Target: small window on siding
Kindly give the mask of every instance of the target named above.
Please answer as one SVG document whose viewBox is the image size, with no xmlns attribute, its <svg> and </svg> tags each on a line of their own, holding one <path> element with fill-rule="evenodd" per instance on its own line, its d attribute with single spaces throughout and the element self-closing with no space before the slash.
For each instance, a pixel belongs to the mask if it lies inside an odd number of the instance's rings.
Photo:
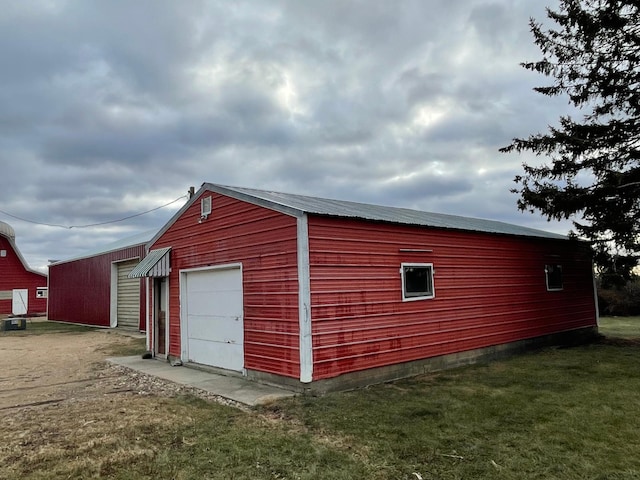
<svg viewBox="0 0 640 480">
<path fill-rule="evenodd" d="M 408 301 L 426 299 L 434 298 L 433 264 L 415 264 L 403 263 L 401 266 L 403 301 Z"/>
<path fill-rule="evenodd" d="M 563 289 L 562 265 L 553 264 L 549 264 L 545 266 L 546 281 L 547 289 L 549 291 L 557 291 Z"/>
<path fill-rule="evenodd" d="M 0 257 L 6 257 L 7 255 L 7 251 L 3 249 L 1 250 L 0 251 Z"/>
</svg>

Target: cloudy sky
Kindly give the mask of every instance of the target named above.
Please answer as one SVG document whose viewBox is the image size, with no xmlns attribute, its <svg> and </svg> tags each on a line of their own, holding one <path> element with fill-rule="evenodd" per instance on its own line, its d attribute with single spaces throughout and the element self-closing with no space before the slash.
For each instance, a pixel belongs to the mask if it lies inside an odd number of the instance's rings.
<svg viewBox="0 0 640 480">
<path fill-rule="evenodd" d="M 565 99 L 551 100 L 531 90 L 549 80 L 520 68 L 519 62 L 541 58 L 529 32 L 528 18 L 545 19 L 544 3 L 556 8 L 557 0 L 414 0 L 310 1 L 86 0 L 0 0 L 0 211 L 0 219 L 15 227 L 18 246 L 32 268 L 45 268 L 48 259 L 62 259 L 142 231 L 160 228 L 184 202 L 187 188 L 209 182 L 495 219 L 566 234 L 569 224 L 548 223 L 541 216 L 520 214 L 510 189 L 523 161 L 540 162 L 525 155 L 498 153 L 514 137 L 543 131 L 569 108 Z M 78 226 L 116 220 L 178 200 L 150 214 L 103 226 L 72 229 L 27 222 L 7 215 L 50 225 Z"/>
</svg>

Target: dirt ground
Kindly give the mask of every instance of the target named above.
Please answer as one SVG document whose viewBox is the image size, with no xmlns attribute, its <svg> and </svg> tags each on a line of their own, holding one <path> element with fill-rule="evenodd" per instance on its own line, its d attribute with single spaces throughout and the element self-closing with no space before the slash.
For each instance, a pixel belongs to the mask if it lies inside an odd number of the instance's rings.
<svg viewBox="0 0 640 480">
<path fill-rule="evenodd" d="M 150 455 L 146 448 L 135 448 L 135 439 L 126 442 L 126 448 L 116 443 L 124 441 L 113 432 L 148 427 L 160 421 L 155 411 L 165 398 L 188 393 L 223 403 L 225 401 L 213 395 L 135 372 L 123 367 L 108 364 L 105 359 L 113 355 L 114 349 L 125 347 L 136 341 L 132 338 L 108 331 L 91 331 L 80 333 L 50 333 L 35 335 L 0 335 L 0 478 L 68 478 L 65 471 L 55 472 L 46 470 L 54 458 L 71 456 L 79 462 L 89 462 L 86 466 L 68 465 L 64 468 L 86 468 L 87 477 L 102 476 L 113 454 L 113 462 L 122 462 L 123 456 Z M 179 423 L 185 420 L 181 417 L 168 418 L 161 421 Z M 97 457 L 87 452 L 103 451 Z M 99 458 L 99 466 L 92 458 Z"/>
<path fill-rule="evenodd" d="M 113 390 L 115 386 L 110 383 L 109 367 L 99 364 L 108 356 L 105 352 L 111 345 L 123 345 L 132 342 L 132 338 L 98 331 L 72 334 L 48 334 L 19 336 L 15 335 L 0 336 L 0 412 L 18 409 L 22 407 L 57 403 L 67 401 L 76 397 L 90 395 Z"/>
</svg>

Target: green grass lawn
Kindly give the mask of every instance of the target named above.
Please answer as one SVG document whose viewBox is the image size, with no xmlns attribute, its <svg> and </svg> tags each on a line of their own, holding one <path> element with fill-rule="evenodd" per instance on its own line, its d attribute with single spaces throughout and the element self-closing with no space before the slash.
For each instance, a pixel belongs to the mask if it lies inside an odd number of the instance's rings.
<svg viewBox="0 0 640 480">
<path fill-rule="evenodd" d="M 18 336 L 27 335 L 38 335 L 52 333 L 83 333 L 97 329 L 94 327 L 74 324 L 49 321 L 42 319 L 27 319 L 26 330 L 14 330 L 0 331 L 0 335 L 14 335 Z"/>
<path fill-rule="evenodd" d="M 159 449 L 149 456 L 109 472 L 115 478 L 306 479 L 518 479 L 640 479 L 640 347 L 597 343 L 573 348 L 549 349 L 489 364 L 472 366 L 354 391 L 317 397 L 301 396 L 246 413 L 187 397 L 155 405 L 158 413 L 183 411 L 189 422 L 127 433 L 141 444 L 151 442 Z"/>
<path fill-rule="evenodd" d="M 570 348 L 551 348 L 485 364 L 466 367 L 344 393 L 335 393 L 321 397 L 299 396 L 248 412 L 188 397 L 173 399 L 138 398 L 127 401 L 148 402 L 158 422 L 141 425 L 123 423 L 109 430 L 109 439 L 126 451 L 144 451 L 140 455 L 110 464 L 99 457 L 113 453 L 113 445 L 102 452 L 99 441 L 81 453 L 96 468 L 66 468 L 63 456 L 24 473 L 23 478 L 86 478 L 98 476 L 117 479 L 158 478 L 187 479 L 361 479 L 371 480 L 538 479 L 607 480 L 640 479 L 640 347 L 638 342 L 601 342 Z M 617 332 L 627 338 L 638 336 L 638 322 L 626 319 L 603 319 L 603 333 L 611 337 Z M 66 452 L 69 464 L 79 458 L 76 449 Z"/>
<path fill-rule="evenodd" d="M 601 317 L 600 320 L 599 332 L 607 337 L 626 338 L 636 338 L 640 339 L 640 317 Z"/>
<path fill-rule="evenodd" d="M 481 366 L 468 367 L 348 393 L 330 395 L 323 398 L 300 398 L 274 406 L 305 426 L 311 435 L 320 438 L 340 439 L 339 444 L 350 447 L 351 458 L 364 460 L 367 471 L 366 478 L 410 478 L 414 471 L 423 478 L 452 479 L 474 478 L 527 479 L 605 479 L 640 478 L 640 394 L 640 348 L 594 344 L 570 349 L 551 349 Z"/>
<path fill-rule="evenodd" d="M 263 408 L 261 413 L 281 419 L 276 424 L 255 426 L 246 416 L 205 412 L 220 408 L 196 402 L 193 407 L 199 414 L 194 426 L 178 434 L 197 439 L 201 447 L 175 456 L 173 466 L 188 479 L 207 475 L 211 478 L 226 478 L 222 475 L 212 475 L 209 465 L 211 459 L 233 478 L 310 478 L 416 479 L 640 479 L 640 347 L 599 343 L 572 348 L 548 349 L 485 365 L 472 366 L 345 393 L 336 393 L 321 397 L 299 397 Z M 628 319 L 602 319 L 603 333 L 608 336 L 640 337 L 640 321 Z"/>
<path fill-rule="evenodd" d="M 107 345 L 98 349 L 111 357 L 142 355 L 146 350 L 146 342 L 145 338 L 130 338 L 127 343 L 116 345 Z"/>
</svg>

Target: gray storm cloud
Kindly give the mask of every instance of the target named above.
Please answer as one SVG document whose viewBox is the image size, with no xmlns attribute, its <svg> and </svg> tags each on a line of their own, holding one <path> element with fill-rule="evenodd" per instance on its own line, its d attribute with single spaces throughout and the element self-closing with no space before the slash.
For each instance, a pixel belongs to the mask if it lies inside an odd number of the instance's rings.
<svg viewBox="0 0 640 480">
<path fill-rule="evenodd" d="M 567 224 L 548 224 L 539 217 L 519 214 L 510 188 L 524 158 L 497 153 L 513 137 L 544 130 L 567 106 L 561 101 L 549 103 L 530 90 L 545 81 L 522 70 L 518 62 L 539 58 L 527 28 L 529 16 L 544 20 L 544 5 L 535 0 L 512 0 L 300 2 L 109 1 L 77 2 L 45 0 L 38 2 L 0 2 L 0 105 L 1 209 L 19 217 L 49 224 L 79 225 L 121 218 L 170 202 L 204 181 L 491 218 L 566 232 Z M 65 229 L 35 225 L 0 214 L 0 219 L 14 225 L 19 246 L 31 265 L 42 269 L 50 258 L 64 258 L 133 233 L 161 227 L 182 203 L 121 223 L 94 229 Z"/>
</svg>

